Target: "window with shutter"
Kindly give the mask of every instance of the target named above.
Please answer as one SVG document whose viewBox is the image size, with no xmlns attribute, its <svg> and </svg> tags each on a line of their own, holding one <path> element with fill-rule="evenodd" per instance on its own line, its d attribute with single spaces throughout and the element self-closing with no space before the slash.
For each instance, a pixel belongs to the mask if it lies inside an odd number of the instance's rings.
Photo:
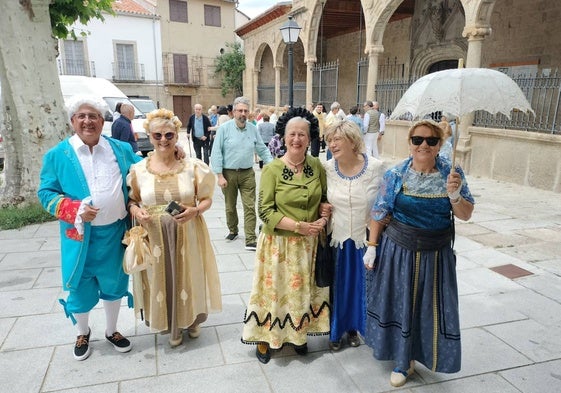
<svg viewBox="0 0 561 393">
<path fill-rule="evenodd" d="M 169 0 L 170 17 L 170 21 L 175 22 L 188 23 L 188 15 L 187 2 L 179 0 Z"/>
<path fill-rule="evenodd" d="M 207 26 L 211 26 L 220 27 L 221 25 L 221 10 L 219 6 L 204 5 L 204 9 L 205 25 Z"/>
<path fill-rule="evenodd" d="M 188 70 L 187 55 L 183 54 L 173 54 L 174 79 L 174 83 L 188 83 Z"/>
</svg>

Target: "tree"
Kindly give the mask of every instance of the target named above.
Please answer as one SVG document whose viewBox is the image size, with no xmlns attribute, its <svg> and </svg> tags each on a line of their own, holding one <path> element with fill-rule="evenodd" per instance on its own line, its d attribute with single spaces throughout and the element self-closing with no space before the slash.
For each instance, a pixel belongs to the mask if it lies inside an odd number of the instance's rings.
<svg viewBox="0 0 561 393">
<path fill-rule="evenodd" d="M 224 98 L 229 93 L 233 93 L 235 97 L 241 96 L 243 93 L 243 72 L 245 69 L 245 56 L 241 47 L 241 44 L 237 42 L 226 43 L 226 47 L 230 49 L 216 58 L 215 61 L 215 76 L 222 77 L 221 88 L 221 93 Z"/>
<path fill-rule="evenodd" d="M 13 37 L 0 40 L 0 99 L 2 106 L 0 113 L 0 132 L 3 136 L 6 155 L 3 187 L 0 193 L 0 205 L 24 205 L 38 200 L 36 194 L 42 157 L 47 150 L 71 133 L 69 126 L 59 82 L 56 62 L 57 52 L 56 37 L 65 38 L 69 35 L 75 37 L 74 31 L 67 28 L 78 19 L 85 24 L 92 18 L 103 19 L 102 12 L 113 13 L 111 6 L 112 0 L 20 0 L 18 1 L 4 1 L 0 15 L 0 37 Z"/>
</svg>

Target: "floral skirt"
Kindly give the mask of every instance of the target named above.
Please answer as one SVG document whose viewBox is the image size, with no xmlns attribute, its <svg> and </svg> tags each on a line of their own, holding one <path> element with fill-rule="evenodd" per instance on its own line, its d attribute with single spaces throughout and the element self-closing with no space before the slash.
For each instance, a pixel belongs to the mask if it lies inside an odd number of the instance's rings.
<svg viewBox="0 0 561 393">
<path fill-rule="evenodd" d="M 251 295 L 244 319 L 242 342 L 249 344 L 266 343 L 273 349 L 277 349 L 288 343 L 298 346 L 306 343 L 307 335 L 320 335 L 329 334 L 329 288 L 316 287 L 314 275 L 317 237 L 287 236 L 268 235 L 261 233 L 258 240 Z"/>
</svg>

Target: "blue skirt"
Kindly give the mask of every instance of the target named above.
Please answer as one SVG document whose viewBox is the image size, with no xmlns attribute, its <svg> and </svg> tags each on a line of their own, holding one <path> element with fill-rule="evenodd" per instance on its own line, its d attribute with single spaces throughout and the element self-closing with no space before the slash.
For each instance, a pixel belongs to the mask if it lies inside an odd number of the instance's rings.
<svg viewBox="0 0 561 393">
<path fill-rule="evenodd" d="M 344 333 L 353 330 L 365 335 L 366 308 L 365 289 L 365 268 L 362 260 L 365 250 L 364 248 L 357 249 L 353 240 L 347 239 L 343 244 L 343 248 L 336 248 L 336 255 L 335 276 L 331 294 L 332 300 L 330 341 L 339 341 Z"/>
<path fill-rule="evenodd" d="M 374 356 L 380 360 L 394 360 L 400 369 L 407 370 L 411 360 L 416 360 L 433 371 L 447 373 L 459 372 L 461 365 L 461 349 L 455 255 L 451 247 L 446 246 L 437 251 L 412 251 L 404 248 L 383 234 L 378 251 L 380 258 L 377 259 L 375 270 L 366 273 L 367 318 L 365 340 L 367 344 L 373 348 Z"/>
</svg>

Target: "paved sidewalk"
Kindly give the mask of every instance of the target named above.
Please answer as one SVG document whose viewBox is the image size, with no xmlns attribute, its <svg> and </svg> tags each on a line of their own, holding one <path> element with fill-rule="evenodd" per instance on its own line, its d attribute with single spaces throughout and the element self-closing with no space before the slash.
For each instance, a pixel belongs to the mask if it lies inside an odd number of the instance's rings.
<svg viewBox="0 0 561 393">
<path fill-rule="evenodd" d="M 390 388 L 389 379 L 392 363 L 376 361 L 367 345 L 354 348 L 346 346 L 336 354 L 328 349 L 327 337 L 312 337 L 309 342 L 310 352 L 306 357 L 297 356 L 291 347 L 275 354 L 268 365 L 259 364 L 254 355 L 255 347 L 241 344 L 241 322 L 251 286 L 254 253 L 245 251 L 243 237 L 229 243 L 224 240 L 226 233 L 223 195 L 217 190 L 212 209 L 205 214 L 216 253 L 221 278 L 224 310 L 219 314 L 211 315 L 198 339 L 185 338 L 184 344 L 174 349 L 169 348 L 167 335 L 151 334 L 143 324 L 135 320 L 132 311 L 123 306 L 119 323 L 119 330 L 131 339 L 134 346 L 129 354 L 116 353 L 103 337 L 105 323 L 103 310 L 97 307 L 92 314 L 92 355 L 83 363 L 73 360 L 72 351 L 76 333 L 70 321 L 66 319 L 57 299 L 63 295 L 60 284 L 58 223 L 54 222 L 0 233 L 0 391 L 12 393 L 59 392 L 90 393 L 196 392 L 205 393 L 238 392 L 323 392 L 469 392 L 544 393 L 561 391 L 561 201 L 561 195 L 497 181 L 467 177 L 477 203 L 472 219 L 467 223 L 457 222 L 457 252 L 463 351 L 462 371 L 453 375 L 434 374 L 421 367 L 402 389 Z"/>
</svg>

